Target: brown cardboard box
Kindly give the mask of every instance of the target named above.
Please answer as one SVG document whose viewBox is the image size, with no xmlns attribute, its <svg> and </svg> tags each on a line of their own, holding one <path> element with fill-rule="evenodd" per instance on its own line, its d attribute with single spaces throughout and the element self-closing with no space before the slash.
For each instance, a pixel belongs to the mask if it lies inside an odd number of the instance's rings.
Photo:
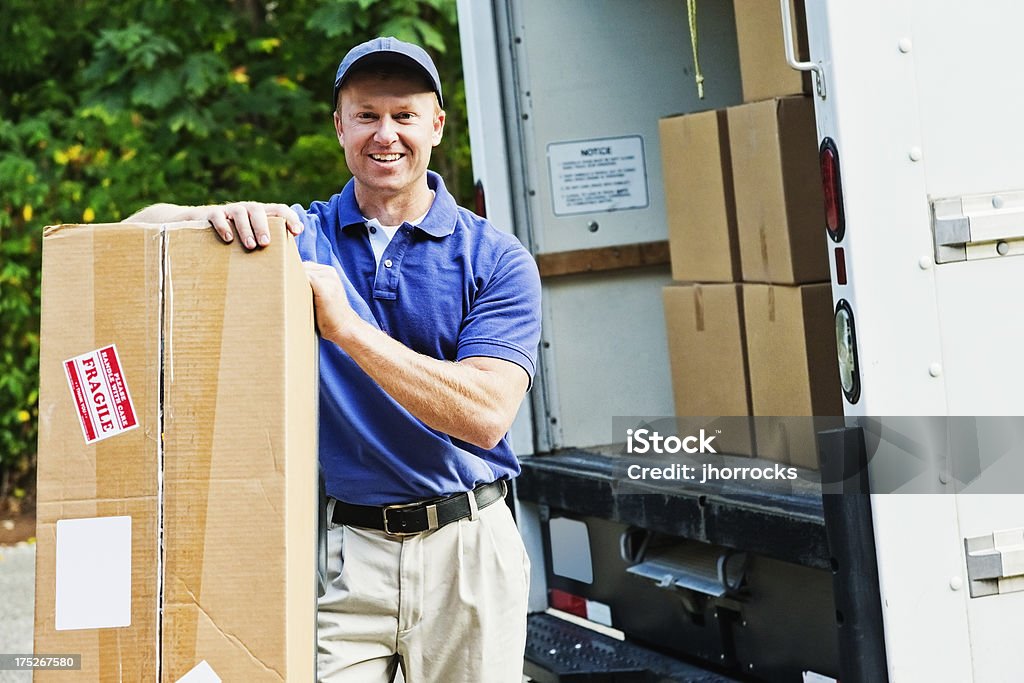
<svg viewBox="0 0 1024 683">
<path fill-rule="evenodd" d="M 839 382 L 830 283 L 820 283 L 800 286 L 743 285 L 744 312 L 752 405 L 755 416 L 838 416 L 843 414 Z M 758 417 L 755 420 L 758 455 L 810 468 L 818 467 L 814 427 L 809 420 L 768 420 Z"/>
<path fill-rule="evenodd" d="M 799 284 L 829 280 L 827 240 L 824 228 L 824 203 L 818 162 L 813 105 L 810 97 L 789 97 L 733 107 L 728 110 L 728 119 L 743 281 L 785 284 Z"/>
<path fill-rule="evenodd" d="M 794 94 L 811 93 L 811 74 L 791 69 L 786 62 L 781 13 L 779 3 L 772 0 L 734 0 L 735 19 L 742 86 L 744 102 L 752 102 Z M 809 54 L 803 0 L 791 0 L 791 15 L 793 19 L 798 58 L 806 62 Z"/>
<path fill-rule="evenodd" d="M 738 284 L 680 285 L 664 286 L 663 295 L 676 415 L 682 417 L 750 416 L 751 412 L 746 353 L 744 343 L 743 302 Z M 752 453 L 750 430 L 739 426 L 739 420 L 722 421 L 729 426 L 718 438 L 719 452 L 747 455 Z M 694 424 L 686 428 L 698 427 L 707 425 Z"/>
<path fill-rule="evenodd" d="M 725 109 L 660 119 L 659 123 L 668 228 L 673 279 L 677 281 L 710 282 L 735 282 L 741 278 L 740 259 L 729 145 L 729 136 Z"/>
<path fill-rule="evenodd" d="M 160 302 L 161 233 L 158 226 L 100 226 L 48 228 L 43 241 L 42 315 L 41 322 L 39 440 L 37 475 L 37 542 L 34 652 L 40 653 L 73 653 L 83 655 L 81 672 L 35 672 L 36 680 L 157 680 L 159 560 Z M 124 593 L 116 600 L 100 591 L 99 613 L 89 604 L 57 608 L 55 578 L 58 520 L 130 517 L 130 614 L 125 615 Z M 114 343 L 130 393 L 136 427 L 89 445 L 78 412 L 79 399 L 70 394 L 64 361 Z M 109 392 L 88 396 L 96 359 L 85 358 L 78 382 L 86 405 L 102 403 Z M 106 410 L 89 423 L 93 439 L 131 424 L 131 419 L 115 427 Z M 94 546 L 111 556 L 123 549 L 123 538 L 116 529 L 96 528 L 95 534 L 113 536 L 105 546 L 99 539 Z M 87 623 L 92 615 L 98 623 L 120 623 L 118 628 L 54 630 Z M 60 533 L 80 531 L 63 524 Z M 62 585 L 74 578 L 69 572 Z"/>
<path fill-rule="evenodd" d="M 52 680 L 177 680 L 197 666 L 208 667 L 223 680 L 312 680 L 315 666 L 316 420 L 316 353 L 310 290 L 296 251 L 279 220 L 273 222 L 273 245 L 253 254 L 221 244 L 211 229 L 193 224 L 62 226 L 48 229 L 44 237 L 35 652 L 82 654 L 82 670 L 56 672 Z"/>
</svg>

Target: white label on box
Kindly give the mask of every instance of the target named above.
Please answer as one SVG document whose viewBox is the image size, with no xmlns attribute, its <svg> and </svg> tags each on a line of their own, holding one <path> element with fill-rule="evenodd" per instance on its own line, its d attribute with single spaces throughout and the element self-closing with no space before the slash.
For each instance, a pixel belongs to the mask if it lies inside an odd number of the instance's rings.
<svg viewBox="0 0 1024 683">
<path fill-rule="evenodd" d="M 55 629 L 60 630 L 88 629 L 129 626 L 131 622 L 131 516 L 126 516 L 58 520 L 56 526 Z"/>
<path fill-rule="evenodd" d="M 110 345 L 65 361 L 64 366 L 67 379 L 87 444 L 111 437 L 138 426 L 137 418 L 115 345 Z"/>
<path fill-rule="evenodd" d="M 829 677 L 810 671 L 803 671 L 803 683 L 838 683 L 837 679 Z"/>
<path fill-rule="evenodd" d="M 585 213 L 606 212 L 647 207 L 649 202 L 643 143 L 641 136 L 630 136 L 548 144 L 547 149 L 554 212 L 557 216 Z"/>
<path fill-rule="evenodd" d="M 204 659 L 175 683 L 221 683 L 221 679 Z"/>
</svg>

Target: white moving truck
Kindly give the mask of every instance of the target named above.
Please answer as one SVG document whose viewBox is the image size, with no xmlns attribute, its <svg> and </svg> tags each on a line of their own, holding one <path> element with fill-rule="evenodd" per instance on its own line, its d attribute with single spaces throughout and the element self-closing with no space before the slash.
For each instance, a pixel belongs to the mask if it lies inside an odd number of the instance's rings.
<svg viewBox="0 0 1024 683">
<path fill-rule="evenodd" d="M 517 484 L 517 512 L 535 564 L 527 673 L 538 681 L 1015 681 L 1024 680 L 1024 456 L 1023 321 L 1016 291 L 1024 277 L 1024 195 L 1024 91 L 1015 80 L 1024 60 L 1020 30 L 1024 5 L 1008 0 L 806 0 L 805 12 L 781 31 L 807 40 L 814 108 L 826 206 L 820 244 L 829 262 L 846 425 L 820 434 L 821 473 L 784 486 L 737 481 L 713 489 L 653 483 L 642 495 L 622 491 L 618 426 L 626 416 L 672 416 L 674 411 L 661 291 L 670 281 L 658 121 L 665 116 L 738 105 L 743 99 L 734 15 L 753 0 L 689 3 L 685 0 L 459 0 L 459 11 L 475 174 L 489 219 L 513 230 L 538 258 L 544 280 L 544 326 L 540 370 L 530 401 L 512 431 L 525 468 Z M 622 639 L 609 638 L 552 613 L 551 606 L 618 629 Z M 695 51 L 704 81 L 704 100 L 695 88 Z M 776 26 L 792 13 L 784 0 Z"/>
</svg>

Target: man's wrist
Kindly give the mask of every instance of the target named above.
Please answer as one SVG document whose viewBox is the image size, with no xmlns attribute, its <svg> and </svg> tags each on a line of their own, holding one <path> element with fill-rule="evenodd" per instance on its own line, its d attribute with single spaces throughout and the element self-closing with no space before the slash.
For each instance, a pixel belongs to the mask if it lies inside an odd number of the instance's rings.
<svg viewBox="0 0 1024 683">
<path fill-rule="evenodd" d="M 351 349 L 356 349 L 362 342 L 363 336 L 367 330 L 371 329 L 369 325 L 353 312 L 342 324 L 337 326 L 329 332 L 329 340 L 347 352 Z"/>
<path fill-rule="evenodd" d="M 176 220 L 185 221 L 208 221 L 210 212 L 215 207 L 212 205 L 202 205 L 198 206 L 181 206 L 182 211 L 176 216 Z"/>
</svg>

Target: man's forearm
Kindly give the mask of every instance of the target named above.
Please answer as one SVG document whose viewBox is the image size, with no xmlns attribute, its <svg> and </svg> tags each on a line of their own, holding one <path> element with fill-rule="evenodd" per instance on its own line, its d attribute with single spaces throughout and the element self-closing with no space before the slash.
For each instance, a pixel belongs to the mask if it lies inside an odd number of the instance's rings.
<svg viewBox="0 0 1024 683">
<path fill-rule="evenodd" d="M 270 244 L 270 233 L 268 227 L 268 216 L 278 216 L 284 218 L 289 232 L 297 236 L 303 229 L 303 223 L 294 210 L 283 204 L 251 202 L 234 202 L 229 204 L 217 205 L 185 206 L 166 203 L 155 204 L 145 208 L 126 218 L 121 222 L 166 223 L 180 221 L 208 221 L 225 242 L 232 242 L 236 235 L 249 250 Z"/>
<path fill-rule="evenodd" d="M 191 219 L 186 214 L 195 210 L 196 207 L 189 207 L 166 203 L 159 203 L 147 207 L 133 214 L 121 222 L 165 223 Z"/>
<path fill-rule="evenodd" d="M 509 429 L 528 385 L 528 377 L 523 369 L 508 361 L 485 358 L 474 358 L 459 362 L 442 361 L 416 352 L 366 323 L 360 320 L 349 325 L 334 341 L 395 400 L 428 426 L 451 436 L 483 448 L 492 449 Z"/>
</svg>

